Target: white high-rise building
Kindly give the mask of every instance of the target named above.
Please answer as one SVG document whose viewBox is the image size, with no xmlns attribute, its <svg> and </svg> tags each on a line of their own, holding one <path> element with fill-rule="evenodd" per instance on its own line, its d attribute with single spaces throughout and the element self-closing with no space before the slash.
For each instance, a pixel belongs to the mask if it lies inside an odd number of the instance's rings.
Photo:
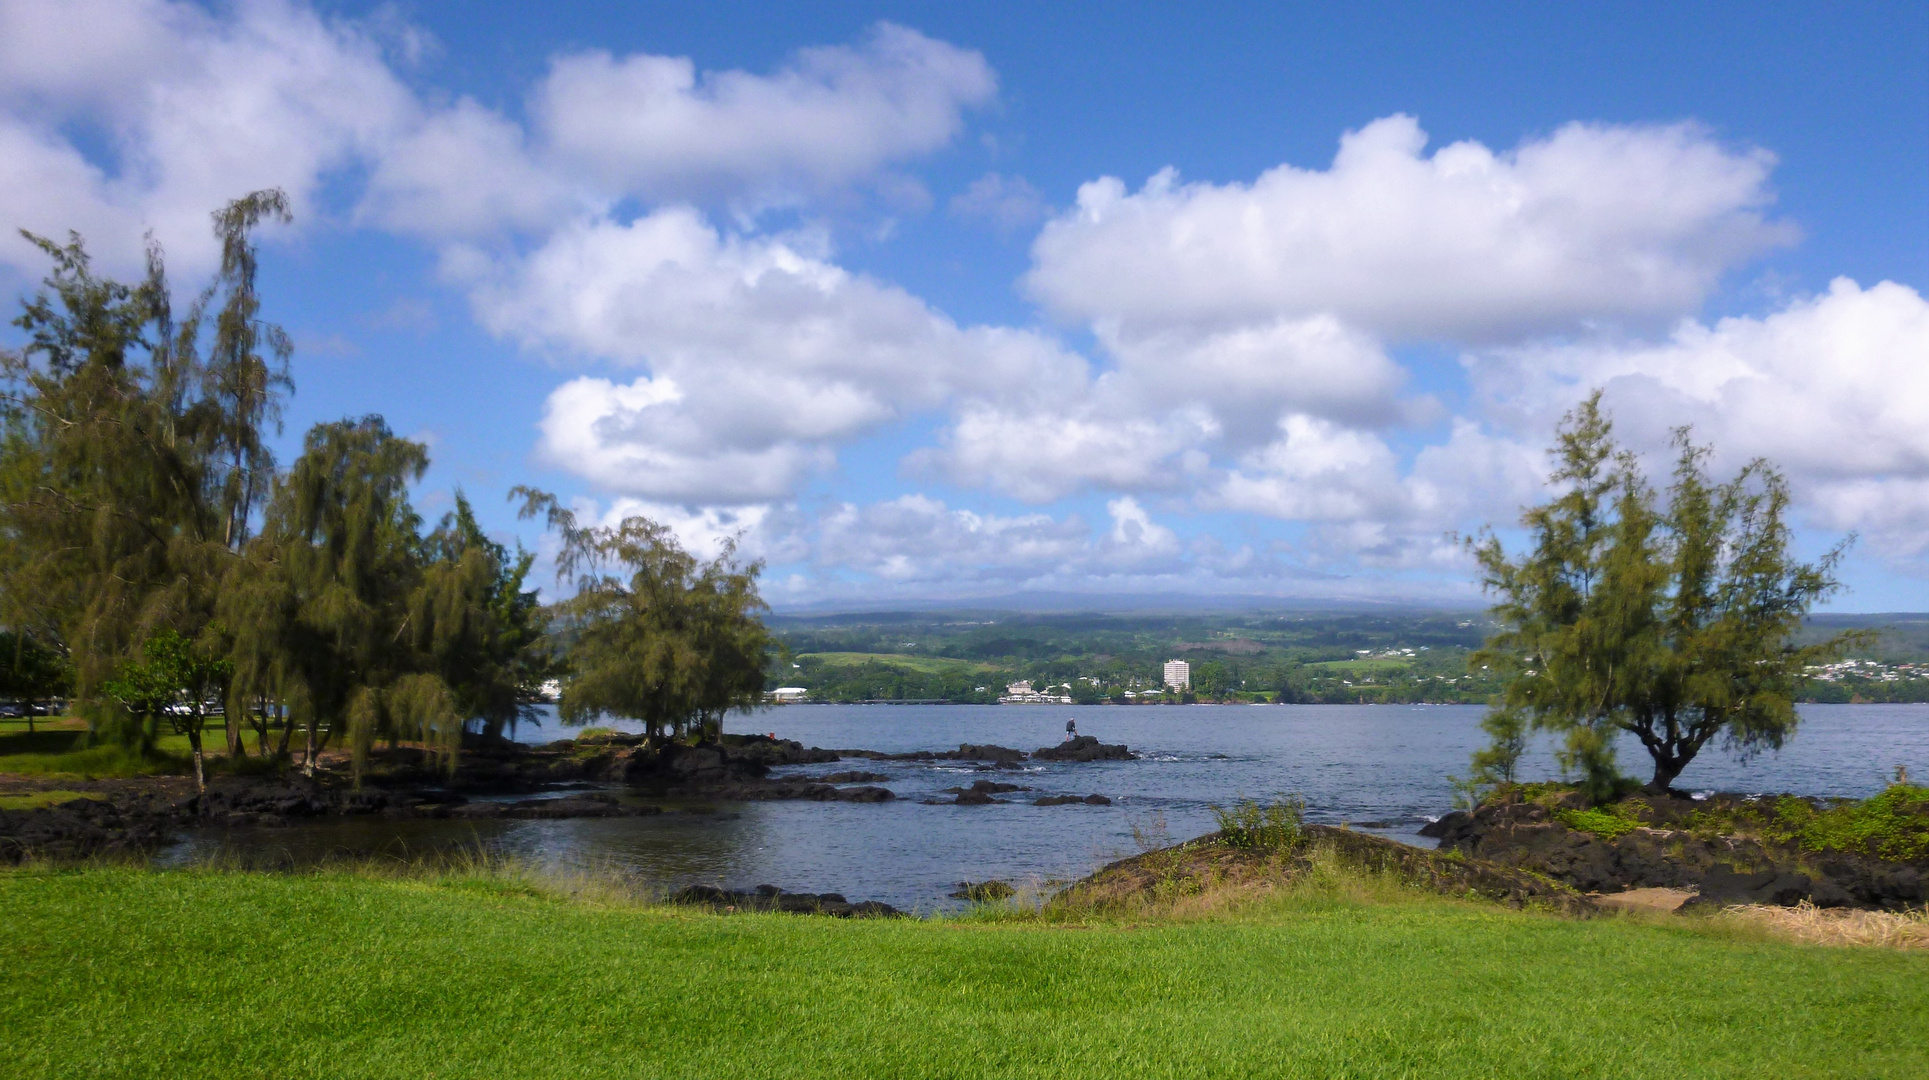
<svg viewBox="0 0 1929 1080">
<path fill-rule="evenodd" d="M 1180 690 L 1190 689 L 1190 666 L 1188 662 L 1179 660 L 1169 660 L 1164 665 L 1164 683 L 1167 687 Z"/>
</svg>

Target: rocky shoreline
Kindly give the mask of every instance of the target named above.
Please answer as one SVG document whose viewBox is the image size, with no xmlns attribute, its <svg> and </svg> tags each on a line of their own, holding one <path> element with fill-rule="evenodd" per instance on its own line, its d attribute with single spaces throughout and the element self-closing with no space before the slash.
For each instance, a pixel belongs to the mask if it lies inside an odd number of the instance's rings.
<svg viewBox="0 0 1929 1080">
<path fill-rule="evenodd" d="M 1439 849 L 1537 874 L 1588 893 L 1610 894 L 1652 888 L 1693 891 L 1692 907 L 1749 904 L 1791 906 L 1805 902 L 1821 908 L 1842 907 L 1897 910 L 1922 907 L 1929 892 L 1929 860 L 1883 860 L 1865 852 L 1835 848 L 1808 849 L 1795 842 L 1734 829 L 1710 830 L 1705 822 L 1741 820 L 1760 813 L 1764 799 L 1721 793 L 1701 800 L 1677 795 L 1635 795 L 1605 811 L 1587 805 L 1577 793 L 1567 792 L 1530 797 L 1503 792 L 1472 811 L 1454 811 L 1422 829 L 1420 835 L 1439 839 Z M 1792 800 L 1820 813 L 1833 802 L 1779 796 L 1769 806 Z M 1577 826 L 1599 821 L 1594 831 Z"/>
<path fill-rule="evenodd" d="M 817 776 L 769 777 L 775 767 L 835 763 L 845 760 L 974 762 L 980 770 L 1018 769 L 1025 760 L 1072 761 L 1133 760 L 1128 748 L 1085 737 L 1032 753 L 991 745 L 962 745 L 955 750 L 900 753 L 806 747 L 794 740 L 732 735 L 698 745 L 649 746 L 641 736 L 605 734 L 530 746 L 507 744 L 467 749 L 455 775 L 445 775 L 408 750 L 386 755 L 356 785 L 344 757 L 324 758 L 316 775 L 216 776 L 201 799 L 185 777 L 161 776 L 114 780 L 58 780 L 0 775 L 0 796 L 72 791 L 74 798 L 31 809 L 0 810 L 0 864 L 32 858 L 73 859 L 149 852 L 191 826 L 276 827 L 329 816 L 473 820 L 635 817 L 673 812 L 665 803 L 789 800 L 879 803 L 897 799 L 882 773 L 848 769 Z M 1103 795 L 1041 797 L 1036 804 L 1110 804 Z M 997 802 L 974 787 L 956 791 L 960 804 Z M 604 792 L 558 790 L 585 783 L 620 787 L 624 797 Z M 998 785 L 997 791 L 1021 790 L 1014 785 Z"/>
</svg>

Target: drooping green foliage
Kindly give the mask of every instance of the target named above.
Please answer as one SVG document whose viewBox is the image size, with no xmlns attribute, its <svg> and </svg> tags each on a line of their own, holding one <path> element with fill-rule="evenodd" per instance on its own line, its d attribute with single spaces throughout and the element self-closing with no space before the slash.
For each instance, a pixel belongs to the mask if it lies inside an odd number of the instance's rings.
<svg viewBox="0 0 1929 1080">
<path fill-rule="evenodd" d="M 524 518 L 542 516 L 563 541 L 557 560 L 558 579 L 572 582 L 575 594 L 552 607 L 558 641 L 566 646 L 567 660 L 559 711 L 565 723 L 584 724 L 606 715 L 643 721 L 653 737 L 713 736 L 719 732 L 727 710 L 752 708 L 762 701 L 765 667 L 774 643 L 759 615 L 765 608 L 756 586 L 760 563 L 738 564 L 732 542 L 712 561 L 701 561 L 682 549 L 665 525 L 633 516 L 612 527 L 584 526 L 551 495 L 517 487 Z"/>
<path fill-rule="evenodd" d="M 64 245 L 29 236 L 54 262 L 45 285 L 16 319 L 28 343 L 0 355 L 0 622 L 11 636 L 57 658 L 91 734 L 151 748 L 159 714 L 144 688 L 164 670 L 147 650 L 181 645 L 209 663 L 222 663 L 229 757 L 244 755 L 244 726 L 252 726 L 261 755 L 285 761 L 292 731 L 306 729 L 309 769 L 324 745 L 339 738 L 353 749 L 358 770 L 376 739 L 419 741 L 450 767 L 471 721 L 492 735 L 526 717 L 544 674 L 535 593 L 521 588 L 532 560 L 487 539 L 465 500 L 427 537 L 407 491 L 428 466 L 424 448 L 394 436 L 378 416 L 316 426 L 292 470 L 282 475 L 267 444 L 291 387 L 289 336 L 263 320 L 252 231 L 265 221 L 289 219 L 284 195 L 266 190 L 236 201 L 213 215 L 221 256 L 218 273 L 176 322 L 161 251 L 150 245 L 145 279 L 133 286 L 99 276 L 77 235 Z M 22 679 L 41 654 L 17 648 Z"/>
<path fill-rule="evenodd" d="M 377 738 L 418 740 L 452 769 L 468 716 L 433 662 L 434 647 L 445 640 L 436 621 L 473 617 L 460 603 L 438 605 L 422 598 L 435 563 L 407 489 L 428 467 L 424 447 L 394 435 L 379 416 L 316 425 L 308 434 L 303 455 L 276 485 L 260 531 L 226 598 L 238 635 L 242 697 L 275 701 L 306 729 L 308 768 L 331 738 L 346 740 L 359 770 Z M 451 675 L 466 670 L 452 662 Z"/>
<path fill-rule="evenodd" d="M 1708 451 L 1677 431 L 1677 460 L 1665 498 L 1646 480 L 1635 457 L 1617 447 L 1597 393 L 1564 419 L 1553 453 L 1560 496 L 1523 514 L 1531 549 L 1512 559 L 1492 533 L 1472 545 L 1499 629 L 1471 661 L 1497 670 L 1503 681 L 1500 707 L 1487 726 L 1495 742 L 1474 764 L 1487 781 L 1510 779 L 1527 730 L 1561 735 L 1560 759 L 1597 799 L 1611 796 L 1620 780 L 1612 741 L 1620 731 L 1635 735 L 1654 761 L 1650 789 L 1665 790 L 1708 742 L 1719 735 L 1742 752 L 1779 748 L 1797 726 L 1793 700 L 1806 666 L 1838 653 L 1854 640 L 1851 634 L 1804 647 L 1795 641 L 1809 607 L 1838 587 L 1833 571 L 1844 549 L 1840 545 L 1812 564 L 1789 556 L 1788 491 L 1782 476 L 1764 461 L 1753 461 L 1728 483 L 1713 483 L 1706 474 Z"/>
<path fill-rule="evenodd" d="M 264 191 L 237 201 L 215 215 L 215 232 L 222 245 L 221 270 L 177 324 L 161 250 L 150 244 L 145 279 L 132 287 L 97 275 L 78 235 L 65 244 L 27 235 L 54 263 L 44 286 L 14 321 L 28 337 L 24 348 L 0 352 L 0 623 L 33 636 L 70 660 L 79 704 L 94 734 L 139 740 L 139 732 L 119 725 L 126 711 L 99 707 L 101 686 L 152 634 L 164 629 L 199 639 L 213 615 L 217 586 L 245 539 L 246 523 L 267 490 L 274 468 L 262 427 L 279 421 L 281 397 L 288 391 L 286 334 L 260 320 L 251 232 L 263 219 L 287 219 L 286 200 L 279 191 Z M 213 348 L 203 355 L 199 335 L 211 318 L 215 326 Z"/>
<path fill-rule="evenodd" d="M 454 706 L 463 717 L 481 720 L 484 735 L 497 736 L 531 717 L 543 682 L 557 670 L 543 640 L 542 611 L 537 590 L 523 588 L 535 556 L 519 549 L 514 555 L 483 532 L 466 497 L 457 492 L 455 511 L 445 517 L 425 543 L 426 562 L 423 579 L 412 600 L 410 624 L 414 646 L 452 694 Z"/>
</svg>

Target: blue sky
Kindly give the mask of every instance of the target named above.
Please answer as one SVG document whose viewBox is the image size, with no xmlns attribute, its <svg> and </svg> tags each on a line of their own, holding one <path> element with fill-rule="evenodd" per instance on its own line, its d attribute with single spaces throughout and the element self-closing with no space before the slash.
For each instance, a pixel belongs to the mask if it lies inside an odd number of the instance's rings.
<svg viewBox="0 0 1929 1080">
<path fill-rule="evenodd" d="M 542 542 L 502 501 L 517 482 L 552 488 L 597 516 L 649 513 L 703 549 L 737 532 L 778 605 L 858 606 L 1027 594 L 1266 596 L 1292 600 L 1472 602 L 1467 565 L 1447 534 L 1506 520 L 1543 493 L 1544 447 L 1561 412 L 1595 385 L 1643 452 L 1689 422 L 1728 466 L 1765 454 L 1789 473 L 1809 552 L 1856 532 L 1839 610 L 1929 609 L 1929 40 L 1922 5 L 754 5 L 0 2 L 0 210 L 34 231 L 82 230 L 107 265 L 130 269 L 143 229 L 161 238 L 182 282 L 207 269 L 206 210 L 255 186 L 288 189 L 299 220 L 262 238 L 269 307 L 299 342 L 284 454 L 312 421 L 374 411 L 431 445 L 436 463 L 418 498 L 433 513 L 461 486 L 502 536 Z M 18 295 L 42 269 L 22 244 L 0 243 L 0 288 Z"/>
</svg>

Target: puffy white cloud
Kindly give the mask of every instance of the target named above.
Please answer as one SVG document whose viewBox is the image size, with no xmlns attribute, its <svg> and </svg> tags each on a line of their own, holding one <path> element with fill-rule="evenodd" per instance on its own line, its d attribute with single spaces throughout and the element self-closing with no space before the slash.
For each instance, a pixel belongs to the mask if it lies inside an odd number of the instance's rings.
<svg viewBox="0 0 1929 1080">
<path fill-rule="evenodd" d="M 373 171 L 358 215 L 396 231 L 441 239 L 491 234 L 503 230 L 532 230 L 561 222 L 593 197 L 574 191 L 557 173 L 538 164 L 528 150 L 522 127 L 464 97 L 447 109 L 426 115 L 385 149 Z"/>
<path fill-rule="evenodd" d="M 1277 318 L 1209 333 L 1175 326 L 1145 333 L 1129 333 L 1114 325 L 1099 327 L 1100 340 L 1142 400 L 1167 405 L 1193 403 L 1206 407 L 1232 438 L 1234 450 L 1268 439 L 1283 412 L 1303 413 L 1374 428 L 1399 419 L 1403 411 L 1397 399 L 1406 375 L 1374 339 L 1325 314 L 1302 318 Z"/>
<path fill-rule="evenodd" d="M 1217 433 L 1212 417 L 1197 409 L 1158 415 L 1113 411 L 1107 392 L 1089 389 L 1056 405 L 970 401 L 961 405 L 940 438 L 940 446 L 916 453 L 910 461 L 915 468 L 934 468 L 959 483 L 993 488 L 1029 502 L 1047 502 L 1087 488 L 1135 491 L 1174 489 L 1203 466 L 1204 459 L 1197 445 Z"/>
<path fill-rule="evenodd" d="M 1172 530 L 1152 520 L 1149 514 L 1134 498 L 1128 496 L 1109 501 L 1106 507 L 1114 525 L 1105 540 L 1104 549 L 1114 560 L 1132 563 L 1170 557 L 1180 552 L 1180 542 Z"/>
<path fill-rule="evenodd" d="M 981 55 L 888 23 L 879 23 L 859 46 L 802 49 L 791 64 L 767 76 L 738 71 L 699 73 L 689 58 L 638 54 L 617 58 L 598 50 L 559 57 L 535 96 L 531 109 L 548 146 L 559 159 L 591 173 L 608 188 L 655 198 L 687 198 L 720 193 L 775 200 L 863 178 L 892 163 L 929 152 L 949 143 L 961 126 L 963 109 L 987 102 L 996 92 L 996 77 Z"/>
<path fill-rule="evenodd" d="M 966 401 L 957 408 L 936 449 L 916 455 L 915 464 L 932 465 L 959 483 L 987 486 L 1032 502 L 1046 502 L 1079 490 L 1152 491 L 1197 486 L 1215 454 L 1242 454 L 1274 439 L 1282 414 L 1316 417 L 1350 425 L 1381 426 L 1400 417 L 1404 409 L 1395 396 L 1405 375 L 1375 342 L 1325 315 L 1202 334 L 1175 329 L 1133 338 L 1100 333 L 1116 368 L 1080 387 L 1076 394 L 1026 403 Z"/>
<path fill-rule="evenodd" d="M 403 84 L 384 57 L 385 44 L 406 58 L 422 52 L 422 35 L 385 12 L 363 22 L 324 18 L 299 0 L 247 0 L 217 12 L 170 0 L 0 0 L 0 203 L 8 212 L 0 259 L 37 272 L 42 262 L 13 234 L 14 226 L 59 236 L 78 228 L 117 270 L 138 265 L 141 233 L 150 227 L 186 269 L 202 269 L 214 251 L 206 214 L 233 197 L 271 185 L 288 191 L 300 223 L 318 217 L 317 196 L 330 177 L 359 166 L 369 169 L 358 220 L 440 241 L 544 230 L 628 198 L 715 197 L 755 209 L 868 179 L 897 202 L 917 184 L 879 171 L 951 141 L 965 110 L 994 96 L 997 80 L 982 55 L 881 23 L 858 46 L 806 49 L 772 75 L 698 71 L 688 58 L 591 52 L 561 55 L 532 95 L 530 128 L 464 97 L 447 106 L 428 106 Z M 107 147 L 106 155 L 83 153 L 78 138 Z"/>
<path fill-rule="evenodd" d="M 687 551 L 705 560 L 721 555 L 727 544 L 735 543 L 738 559 L 797 558 L 806 553 L 795 541 L 795 508 L 762 504 L 730 507 L 690 506 L 625 498 L 615 500 L 599 514 L 594 503 L 583 501 L 576 506 L 580 518 L 593 518 L 601 525 L 613 527 L 628 518 L 641 516 L 668 527 L 679 544 Z"/>
<path fill-rule="evenodd" d="M 1167 169 L 1134 194 L 1110 176 L 1081 186 L 1075 208 L 1049 223 L 1034 245 L 1034 265 L 1026 280 L 1032 293 L 1061 314 L 1132 332 L 1169 326 L 1224 327 L 1324 314 L 1385 338 L 1505 338 L 1611 320 L 1667 319 L 1693 310 L 1727 268 L 1791 237 L 1790 228 L 1764 219 L 1771 157 L 1761 152 L 1730 152 L 1694 126 L 1631 127 L 1573 124 L 1500 155 L 1475 142 L 1458 142 L 1425 156 L 1426 137 L 1412 117 L 1392 115 L 1346 135 L 1329 170 L 1275 167 L 1250 184 L 1183 184 Z"/>
<path fill-rule="evenodd" d="M 190 270 L 205 268 L 216 252 L 207 220 L 210 210 L 253 189 L 277 186 L 287 191 L 301 220 L 309 218 L 325 176 L 380 148 L 412 112 L 413 99 L 384 62 L 379 42 L 356 24 L 324 21 L 308 8 L 274 0 L 254 0 L 217 19 L 190 5 L 142 0 L 88 0 L 82 5 L 10 0 L 0 6 L 0 138 L 6 152 L 0 170 L 0 203 L 9 211 L 0 259 L 37 273 L 43 261 L 12 233 L 15 226 L 63 237 L 69 228 L 80 230 L 109 265 L 121 271 L 138 264 L 141 233 L 151 227 L 176 263 Z M 61 124 L 98 132 L 113 154 L 110 162 L 89 161 Z"/>
<path fill-rule="evenodd" d="M 1674 427 L 1690 423 L 1697 441 L 1713 444 L 1725 469 L 1755 457 L 1768 457 L 1787 472 L 1818 524 L 1839 529 L 1865 529 L 1888 551 L 1916 551 L 1929 531 L 1929 302 L 1908 286 L 1887 281 L 1867 288 L 1839 278 L 1821 295 L 1798 299 L 1767 315 L 1684 322 L 1660 343 L 1601 342 L 1523 347 L 1471 356 L 1471 376 L 1493 413 L 1521 431 L 1550 431 L 1558 415 L 1592 387 L 1603 386 L 1620 435 L 1636 447 L 1660 453 Z"/>
<path fill-rule="evenodd" d="M 27 99 L 54 112 L 69 112 L 90 106 L 129 104 L 151 80 L 179 75 L 190 66 L 180 42 L 214 35 L 213 20 L 198 7 L 164 0 L 65 0 L 59 3 L 8 0 L 0 5 L 0 95 Z"/>
<path fill-rule="evenodd" d="M 1397 463 L 1390 449 L 1377 436 L 1303 414 L 1289 414 L 1279 420 L 1279 439 L 1249 455 L 1225 479 L 1213 501 L 1220 507 L 1295 520 L 1342 520 L 1372 516 L 1384 512 L 1399 493 Z"/>
<path fill-rule="evenodd" d="M 722 235 L 693 210 L 669 207 L 627 224 L 599 220 L 561 230 L 536 252 L 475 287 L 475 310 L 486 327 L 536 348 L 555 348 L 650 370 L 627 387 L 598 377 L 573 380 L 552 396 L 544 423 L 544 454 L 624 494 L 709 503 L 764 501 L 788 494 L 813 470 L 829 464 L 834 446 L 915 410 L 935 408 L 964 390 L 1040 394 L 1082 383 L 1084 362 L 1036 334 L 995 328 L 962 328 L 902 290 L 847 272 L 809 251 L 808 238 L 747 238 Z"/>
</svg>

